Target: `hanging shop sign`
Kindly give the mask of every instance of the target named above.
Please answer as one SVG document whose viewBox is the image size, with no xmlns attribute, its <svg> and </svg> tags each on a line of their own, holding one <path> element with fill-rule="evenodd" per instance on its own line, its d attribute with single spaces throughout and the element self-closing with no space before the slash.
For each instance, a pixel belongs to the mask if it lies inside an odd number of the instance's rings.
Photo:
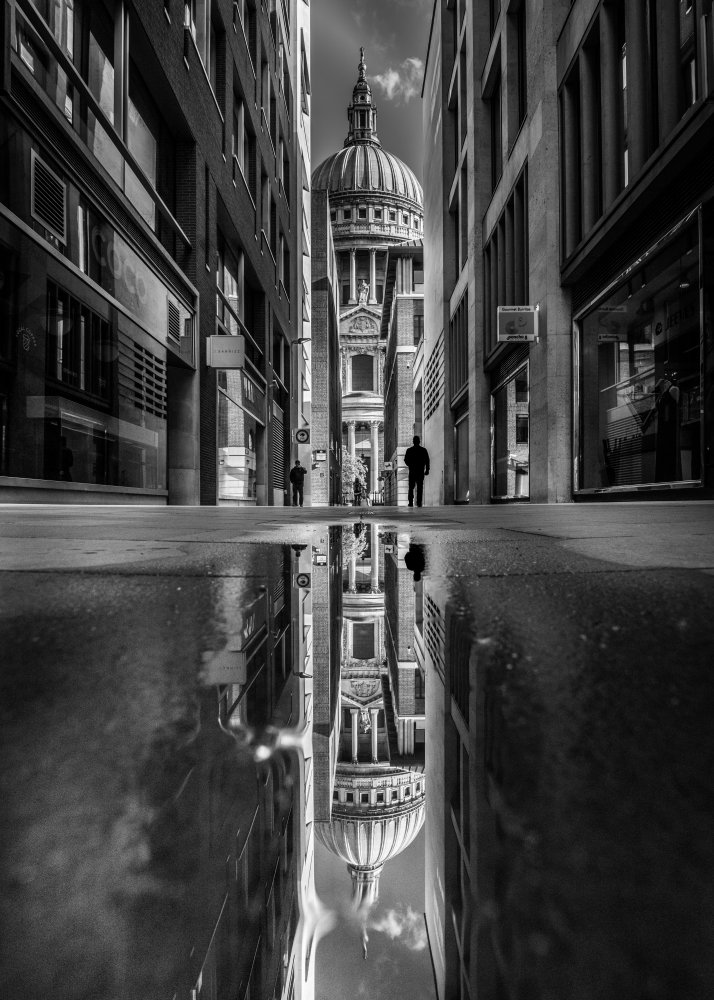
<svg viewBox="0 0 714 1000">
<path fill-rule="evenodd" d="M 498 343 L 529 342 L 536 342 L 538 338 L 538 306 L 523 305 L 521 306 L 498 306 L 497 311 L 497 339 Z"/>
<path fill-rule="evenodd" d="M 243 369 L 245 360 L 245 341 L 242 335 L 234 336 L 215 335 L 207 337 L 207 357 L 206 362 L 208 367 L 224 369 Z"/>
<path fill-rule="evenodd" d="M 317 462 L 325 462 L 327 459 L 327 454 L 326 450 L 316 450 L 314 453 L 314 460 Z"/>
</svg>

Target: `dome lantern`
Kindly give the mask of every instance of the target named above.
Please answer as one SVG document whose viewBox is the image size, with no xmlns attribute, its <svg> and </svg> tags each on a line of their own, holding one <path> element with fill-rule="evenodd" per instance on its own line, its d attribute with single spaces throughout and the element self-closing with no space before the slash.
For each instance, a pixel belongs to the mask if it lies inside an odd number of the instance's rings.
<svg viewBox="0 0 714 1000">
<path fill-rule="evenodd" d="M 371 89 L 366 79 L 366 65 L 364 57 L 364 48 L 360 47 L 359 77 L 353 91 L 352 101 L 347 110 L 347 114 L 349 125 L 348 135 L 344 143 L 345 147 L 361 143 L 372 143 L 379 146 L 381 144 L 376 131 L 376 123 L 377 109 L 372 103 Z"/>
</svg>

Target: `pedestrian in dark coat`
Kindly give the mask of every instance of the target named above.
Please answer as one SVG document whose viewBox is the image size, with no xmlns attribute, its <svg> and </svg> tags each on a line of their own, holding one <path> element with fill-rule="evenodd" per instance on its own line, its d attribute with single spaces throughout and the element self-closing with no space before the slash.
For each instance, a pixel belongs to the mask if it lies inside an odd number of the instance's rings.
<svg viewBox="0 0 714 1000">
<path fill-rule="evenodd" d="M 430 463 L 428 451 L 420 445 L 420 436 L 413 436 L 413 446 L 407 449 L 404 458 L 405 463 L 409 470 L 408 506 L 412 508 L 414 499 L 414 491 L 416 486 L 416 502 L 418 507 L 422 507 L 424 476 L 429 474 Z"/>
<path fill-rule="evenodd" d="M 292 485 L 292 501 L 293 505 L 303 506 L 303 498 L 304 480 L 307 470 L 301 466 L 300 461 L 296 459 L 295 465 L 290 471 L 289 479 Z"/>
</svg>

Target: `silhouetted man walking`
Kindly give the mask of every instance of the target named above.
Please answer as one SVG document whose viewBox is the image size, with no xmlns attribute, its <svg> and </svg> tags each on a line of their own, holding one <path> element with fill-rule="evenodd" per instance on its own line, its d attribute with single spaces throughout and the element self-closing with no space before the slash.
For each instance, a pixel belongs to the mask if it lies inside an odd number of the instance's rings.
<svg viewBox="0 0 714 1000">
<path fill-rule="evenodd" d="M 303 506 L 303 498 L 304 480 L 307 470 L 301 466 L 300 461 L 296 459 L 295 465 L 290 471 L 289 479 L 292 485 L 292 501 L 293 505 Z"/>
<path fill-rule="evenodd" d="M 413 446 L 407 449 L 404 458 L 405 463 L 409 470 L 408 506 L 413 508 L 414 490 L 416 485 L 416 502 L 418 507 L 422 507 L 424 476 L 429 474 L 430 463 L 428 451 L 420 445 L 420 436 L 413 436 Z"/>
</svg>

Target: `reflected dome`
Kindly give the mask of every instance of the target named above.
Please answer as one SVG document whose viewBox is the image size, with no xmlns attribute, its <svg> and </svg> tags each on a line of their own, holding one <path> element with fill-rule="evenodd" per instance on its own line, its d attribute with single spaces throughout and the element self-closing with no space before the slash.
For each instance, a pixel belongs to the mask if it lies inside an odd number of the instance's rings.
<svg viewBox="0 0 714 1000">
<path fill-rule="evenodd" d="M 385 862 L 401 853 L 414 841 L 425 821 L 425 777 L 422 772 L 396 768 L 377 767 L 367 770 L 362 767 L 338 764 L 331 821 L 316 824 L 316 836 L 330 852 L 345 861 L 353 882 L 353 902 L 359 907 L 374 904 L 378 896 L 378 879 Z"/>
</svg>

